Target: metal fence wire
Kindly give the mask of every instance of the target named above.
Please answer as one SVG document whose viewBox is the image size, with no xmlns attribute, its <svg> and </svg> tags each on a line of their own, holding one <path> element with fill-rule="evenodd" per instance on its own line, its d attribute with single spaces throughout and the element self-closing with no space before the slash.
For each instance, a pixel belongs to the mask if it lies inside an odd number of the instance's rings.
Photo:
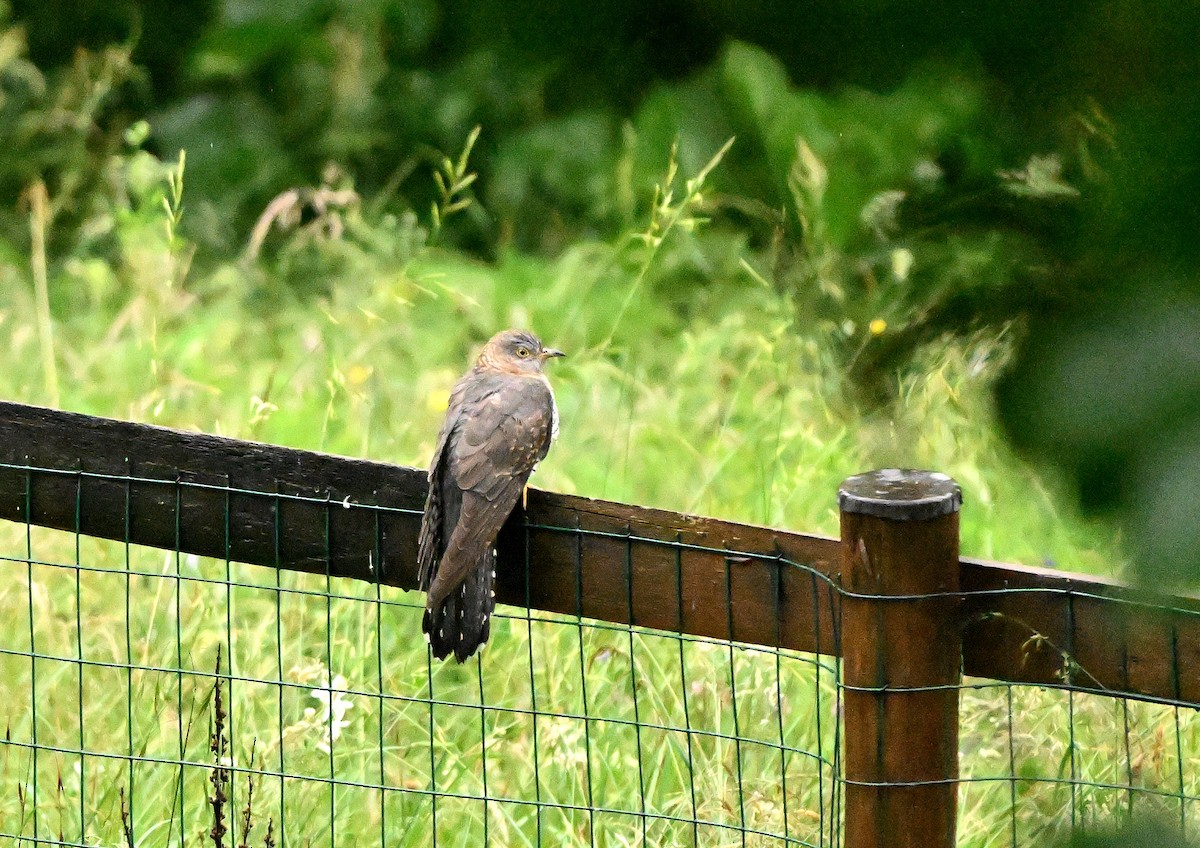
<svg viewBox="0 0 1200 848">
<path fill-rule="evenodd" d="M 575 551 L 576 614 L 542 612 L 516 603 L 499 607 L 491 639 L 479 658 L 462 665 L 433 661 L 420 632 L 422 596 L 373 581 L 244 564 L 228 555 L 239 528 L 234 499 L 247 494 L 273 503 L 275 551 L 286 546 L 288 505 L 321 506 L 328 563 L 337 544 L 328 515 L 350 509 L 376 528 L 370 562 L 383 562 L 384 522 L 413 510 L 172 480 L 146 480 L 174 510 L 174 551 L 134 543 L 140 513 L 129 493 L 134 477 L 1 462 L 0 473 L 25 488 L 23 508 L 0 523 L 0 678 L 4 681 L 0 751 L 0 836 L 13 845 L 138 846 L 564 845 L 842 846 L 845 833 L 845 736 L 856 731 L 846 720 L 840 621 L 848 594 L 823 568 L 781 556 L 724 548 L 724 605 L 734 634 L 734 574 L 750 560 L 771 570 L 776 644 L 785 615 L 783 584 L 807 586 L 810 653 L 608 622 L 578 614 L 587 607 L 583 550 L 595 541 L 622 556 L 625 620 L 642 604 L 675 605 L 683 622 L 685 561 L 696 545 L 568 526 L 522 523 L 527 579 L 537 533 L 561 536 Z M 1181 671 L 1188 661 L 1181 629 L 1200 618 L 1192 606 L 1123 600 L 1129 620 L 1173 617 L 1147 651 L 1165 646 L 1175 694 L 1120 695 L 1078 660 L 1075 646 L 1014 616 L 989 611 L 983 625 L 1004 627 L 1030 667 L 1049 662 L 1058 669 L 1036 685 L 968 677 L 953 685 L 958 695 L 958 845 L 1029 846 L 1064 828 L 1088 828 L 1147 813 L 1170 817 L 1185 832 L 1194 831 L 1200 798 L 1200 721 Z M 227 540 L 224 559 L 184 554 L 188 512 L 179 505 L 199 490 L 227 504 L 218 530 Z M 123 493 L 124 539 L 86 535 L 89 482 Z M 57 507 L 74 515 L 73 529 L 48 529 L 30 521 L 37 481 L 51 478 L 75 500 Z M 633 578 L 635 545 L 674 565 L 675 578 L 649 586 Z M 1133 689 L 1141 666 L 1129 639 L 1116 637 L 1126 690 Z M 1050 604 L 1075 590 L 1012 587 L 1002 592 Z M 1089 597 L 1066 597 L 1068 635 Z"/>
<path fill-rule="evenodd" d="M 496 628 L 480 659 L 461 665 L 432 661 L 420 631 L 422 597 L 375 583 L 238 564 L 11 522 L 4 527 L 0 673 L 6 682 L 5 736 L 0 748 L 0 835 L 20 843 L 84 845 L 674 845 L 837 845 L 839 829 L 837 667 L 835 659 L 509 607 L 498 609 Z M 780 561 L 776 567 L 807 570 L 814 582 L 826 579 L 805 566 Z M 375 515 L 387 507 L 339 504 Z M 184 497 L 188 483 L 163 483 Z M 19 468 L 28 481 L 33 473 L 62 470 Z M 321 500 L 271 494 L 282 501 Z"/>
</svg>

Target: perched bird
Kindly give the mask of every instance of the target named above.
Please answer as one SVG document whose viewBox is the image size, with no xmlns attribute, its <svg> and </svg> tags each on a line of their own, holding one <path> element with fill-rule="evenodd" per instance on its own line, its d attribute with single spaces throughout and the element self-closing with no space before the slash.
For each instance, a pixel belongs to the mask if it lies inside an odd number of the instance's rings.
<svg viewBox="0 0 1200 848">
<path fill-rule="evenodd" d="M 419 539 L 418 558 L 420 587 L 428 593 L 422 626 L 436 657 L 443 659 L 451 653 L 462 663 L 488 639 L 495 598 L 496 535 L 519 499 L 536 464 L 545 457 L 558 429 L 557 405 L 543 368 L 548 359 L 565 355 L 561 351 L 544 347 L 537 337 L 525 331 L 509 330 L 496 334 L 483 349 L 472 368 L 455 384 L 428 474 L 429 485 Z"/>
</svg>

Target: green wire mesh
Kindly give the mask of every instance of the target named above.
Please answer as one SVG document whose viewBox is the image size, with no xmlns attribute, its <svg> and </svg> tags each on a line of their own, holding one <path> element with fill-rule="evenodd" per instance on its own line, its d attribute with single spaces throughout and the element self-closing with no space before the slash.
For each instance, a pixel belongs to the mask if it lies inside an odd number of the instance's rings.
<svg viewBox="0 0 1200 848">
<path fill-rule="evenodd" d="M 245 565 L 11 522 L 0 523 L 0 559 L 9 577 L 0 589 L 0 673 L 6 681 L 5 736 L 0 745 L 0 837 L 18 844 L 178 846 L 211 845 L 837 845 L 840 839 L 838 671 L 835 659 L 509 607 L 498 609 L 493 636 L 480 658 L 461 665 L 432 661 L 420 631 L 422 595 L 362 581 Z M 397 510 L 353 504 L 378 516 Z M 21 468 L 28 482 L 33 474 L 61 470 Z M 190 484 L 172 482 L 178 500 Z M 633 608 L 632 581 L 626 580 L 627 603 Z M 807 567 L 777 560 L 776 569 Z M 579 528 L 555 528 L 583 538 Z"/>
<path fill-rule="evenodd" d="M 498 609 L 492 639 L 479 658 L 462 665 L 433 662 L 420 633 L 421 596 L 375 583 L 240 564 L 12 522 L 0 522 L 0 679 L 5 680 L 0 758 L 0 837 L 12 844 L 179 846 L 554 845 L 841 846 L 843 828 L 843 727 L 837 620 L 842 594 L 823 574 L 803 563 L 769 559 L 776 576 L 794 568 L 811 580 L 813 604 L 833 611 L 835 641 L 807 654 L 510 607 Z M 1088 828 L 1146 814 L 1171 817 L 1186 832 L 1194 831 L 1200 792 L 1200 717 L 1180 701 L 1086 693 L 1076 685 L 1088 671 L 1071 664 L 1072 645 L 1060 645 L 1064 668 L 1059 684 L 1032 686 L 967 678 L 960 688 L 959 845 L 985 846 L 1037 845 L 1062 828 Z M 632 535 L 625 543 L 625 604 L 633 610 Z M 637 539 L 674 552 L 678 582 L 688 544 Z M 79 472 L 0 465 L 25 474 L 27 503 L 33 474 Z M 665 603 L 682 603 L 678 584 L 655 587 Z M 589 530 L 537 526 L 576 539 L 579 551 Z M 383 518 L 394 508 L 335 503 Z M 178 500 L 191 483 L 165 482 Z M 310 498 L 259 493 L 280 502 Z"/>
</svg>

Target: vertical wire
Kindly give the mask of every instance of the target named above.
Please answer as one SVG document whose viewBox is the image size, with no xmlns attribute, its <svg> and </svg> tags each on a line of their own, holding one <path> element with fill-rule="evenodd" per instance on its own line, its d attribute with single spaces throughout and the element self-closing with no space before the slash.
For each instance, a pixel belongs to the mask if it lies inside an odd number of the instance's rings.
<svg viewBox="0 0 1200 848">
<path fill-rule="evenodd" d="M 1177 773 L 1179 784 L 1180 816 L 1180 827 L 1181 835 L 1186 838 L 1186 797 L 1183 769 L 1183 750 L 1181 732 L 1179 702 L 1182 698 L 1181 685 L 1179 671 L 1179 659 L 1177 626 L 1173 622 L 1171 633 L 1171 666 L 1174 698 L 1176 702 L 1173 706 L 1176 746 Z"/>
<path fill-rule="evenodd" d="M 231 763 L 237 765 L 236 746 L 237 737 L 235 716 L 236 700 L 234 693 L 235 661 L 232 621 L 233 593 L 231 566 L 231 527 L 232 523 L 231 482 L 226 474 L 223 504 L 224 532 L 223 544 L 225 568 L 226 646 L 226 688 L 228 700 L 225 710 L 226 714 L 226 732 L 228 740 L 228 753 Z M 231 769 L 229 773 L 228 788 L 229 810 L 236 811 L 236 771 Z M 236 839 L 237 817 L 236 812 L 231 816 L 229 828 L 231 841 Z"/>
<path fill-rule="evenodd" d="M 817 808 L 820 845 L 825 845 L 825 835 L 826 829 L 824 772 L 825 762 L 823 748 L 821 681 L 822 657 L 819 585 L 815 570 L 810 570 L 809 574 L 813 603 L 814 639 L 815 660 L 814 665 L 814 713 L 816 730 L 818 799 Z"/>
<path fill-rule="evenodd" d="M 1010 810 L 1010 832 L 1012 848 L 1017 848 L 1017 784 L 1013 713 L 1012 684 L 1008 683 L 1006 688 L 1009 764 Z"/>
<path fill-rule="evenodd" d="M 1132 818 L 1134 802 L 1134 781 L 1130 743 L 1130 728 L 1129 703 L 1127 698 L 1121 696 L 1120 701 L 1123 724 L 1123 745 L 1125 756 L 1127 792 L 1127 816 Z M 1127 627 L 1122 626 L 1122 647 L 1121 651 L 1122 663 L 1122 683 L 1127 691 L 1129 687 L 1128 660 L 1128 636 Z"/>
<path fill-rule="evenodd" d="M 86 784 L 86 754 L 84 708 L 84 654 L 82 634 L 81 545 L 82 485 L 82 468 L 77 472 L 74 514 L 74 528 L 75 532 L 74 545 L 77 655 L 78 665 L 78 705 L 80 788 L 79 797 L 80 833 L 79 842 L 86 843 L 86 817 L 85 806 Z"/>
<path fill-rule="evenodd" d="M 428 725 L 429 733 L 431 822 L 431 840 L 432 848 L 436 848 L 438 831 L 437 826 L 437 803 L 438 797 L 436 775 L 435 720 L 435 707 L 432 662 L 432 647 L 427 642 L 427 650 L 426 654 L 429 715 Z"/>
<path fill-rule="evenodd" d="M 178 838 L 179 848 L 184 848 L 186 828 L 185 789 L 185 771 L 186 749 L 184 732 L 182 634 L 181 565 L 182 523 L 181 512 L 182 500 L 180 479 L 177 474 L 175 481 L 174 543 L 175 579 L 175 606 L 176 652 L 177 738 L 179 758 L 177 785 L 179 816 L 179 829 Z"/>
<path fill-rule="evenodd" d="M 632 695 L 637 755 L 641 829 L 643 845 L 647 844 L 647 826 L 643 752 L 638 693 L 638 684 L 635 655 L 632 553 L 632 527 L 626 524 L 625 560 L 625 578 L 627 594 L 628 640 Z"/>
<path fill-rule="evenodd" d="M 129 826 L 131 833 L 134 827 L 135 781 L 135 768 L 133 733 L 133 695 L 132 672 L 133 668 L 131 612 L 132 577 L 131 556 L 131 474 L 127 458 L 126 465 L 124 512 L 125 597 L 126 686 L 126 724 L 128 747 L 128 778 Z"/>
<path fill-rule="evenodd" d="M 1120 702 L 1122 710 L 1123 724 L 1123 745 L 1125 754 L 1127 787 L 1126 812 L 1127 817 L 1132 818 L 1134 805 L 1134 782 L 1130 742 L 1130 730 L 1129 707 L 1128 699 L 1121 697 Z"/>
<path fill-rule="evenodd" d="M 782 611 L 783 607 L 782 590 L 782 574 L 783 564 L 781 555 L 777 555 L 772 573 L 774 604 L 775 602 L 774 617 L 776 711 L 779 739 L 781 790 L 785 845 L 790 839 L 790 828 L 788 812 L 787 773 L 787 755 L 784 731 L 782 696 Z"/>
<path fill-rule="evenodd" d="M 1067 602 L 1067 620 L 1066 646 L 1068 662 L 1067 670 L 1068 696 L 1069 755 L 1070 771 L 1070 803 L 1071 825 L 1073 832 L 1077 827 L 1077 797 L 1078 785 L 1075 728 L 1075 695 L 1073 670 L 1069 664 L 1074 662 L 1074 610 L 1073 595 L 1068 588 L 1066 596 Z"/>
<path fill-rule="evenodd" d="M 833 753 L 834 760 L 833 777 L 833 809 L 830 820 L 830 827 L 836 837 L 833 841 L 834 848 L 842 844 L 843 830 L 841 824 L 843 809 L 843 800 L 844 782 L 841 778 L 842 760 L 842 719 L 843 713 L 842 702 L 842 660 L 841 625 L 843 594 L 830 584 L 828 591 L 830 599 L 831 619 L 835 661 L 835 715 Z"/>
<path fill-rule="evenodd" d="M 688 678 L 686 668 L 686 654 L 682 634 L 684 630 L 684 610 L 682 566 L 682 534 L 677 532 L 675 542 L 675 561 L 677 610 L 679 630 L 679 637 L 677 641 L 679 654 L 682 702 L 685 722 L 685 733 L 688 764 L 688 777 L 691 809 L 692 841 L 694 848 L 699 847 L 698 816 L 695 781 L 693 744 L 688 695 Z"/>
<path fill-rule="evenodd" d="M 279 836 L 281 848 L 286 848 L 287 840 L 285 787 L 286 783 L 284 732 L 284 687 L 282 616 L 282 577 L 281 526 L 281 503 L 276 482 L 276 492 L 273 498 L 273 547 L 275 571 L 276 653 L 277 667 L 278 745 L 279 795 Z"/>
<path fill-rule="evenodd" d="M 490 844 L 489 837 L 489 798 L 487 774 L 487 753 L 486 704 L 483 674 L 482 670 L 483 652 L 477 648 L 476 661 L 477 677 L 480 706 L 480 739 L 481 761 L 481 774 L 483 813 L 483 843 L 485 847 Z M 537 780 L 536 773 L 536 735 L 535 738 L 535 781 Z"/>
<path fill-rule="evenodd" d="M 431 809 L 431 824 L 430 828 L 432 848 L 437 848 L 438 840 L 437 814 L 438 800 L 436 771 L 437 767 L 435 739 L 435 699 L 433 665 L 433 654 L 429 634 L 426 634 L 426 661 L 428 704 L 429 762 L 430 766 L 429 789 L 429 794 Z M 428 595 L 426 595 L 425 604 L 428 611 Z"/>
<path fill-rule="evenodd" d="M 27 469 L 25 475 L 24 509 L 26 522 L 26 542 L 29 652 L 31 676 L 30 685 L 31 729 L 31 754 L 32 776 L 31 786 L 33 838 L 36 844 L 39 838 L 38 815 L 39 811 L 38 796 L 38 761 L 37 720 L 37 674 L 34 593 L 34 573 L 32 547 L 32 533 L 33 519 L 31 508 L 32 471 Z"/>
<path fill-rule="evenodd" d="M 593 793 L 590 730 L 591 722 L 589 711 L 587 688 L 587 668 L 582 620 L 583 616 L 583 571 L 582 528 L 579 515 L 576 514 L 575 542 L 576 610 L 576 629 L 578 644 L 585 747 L 585 768 L 588 815 L 589 848 L 595 848 L 596 841 L 594 824 L 595 812 Z"/>
<path fill-rule="evenodd" d="M 732 714 L 734 731 L 735 755 L 739 814 L 741 845 L 745 848 L 746 842 L 746 825 L 742 763 L 741 737 L 737 705 L 736 668 L 735 662 L 733 610 L 732 597 L 732 574 L 729 557 L 727 555 L 724 560 L 727 618 L 727 631 L 728 640 Z"/>
<path fill-rule="evenodd" d="M 532 745 L 534 778 L 536 837 L 536 844 L 541 846 L 542 822 L 542 804 L 540 788 L 538 714 L 534 667 L 532 615 L 530 607 L 531 601 L 530 573 L 531 569 L 530 544 L 530 533 L 527 520 L 523 520 L 524 560 L 524 594 L 530 691 L 531 701 Z"/>
<path fill-rule="evenodd" d="M 382 618 L 382 597 L 381 592 L 383 573 L 380 514 L 376 508 L 373 512 L 374 526 L 373 551 L 373 572 L 375 579 L 376 596 L 375 600 L 376 622 L 376 653 L 379 695 L 378 739 L 380 799 L 380 846 L 385 845 L 387 830 L 386 806 L 387 798 L 385 759 L 385 745 L 384 714 L 386 705 L 382 641 L 384 632 Z"/>
<path fill-rule="evenodd" d="M 327 726 L 329 754 L 329 842 L 330 848 L 334 848 L 336 841 L 336 790 L 334 706 L 332 643 L 332 584 L 331 580 L 332 562 L 331 531 L 331 494 L 326 490 L 324 516 L 325 579 L 325 604 L 326 620 L 325 635 L 327 691 Z"/>
</svg>

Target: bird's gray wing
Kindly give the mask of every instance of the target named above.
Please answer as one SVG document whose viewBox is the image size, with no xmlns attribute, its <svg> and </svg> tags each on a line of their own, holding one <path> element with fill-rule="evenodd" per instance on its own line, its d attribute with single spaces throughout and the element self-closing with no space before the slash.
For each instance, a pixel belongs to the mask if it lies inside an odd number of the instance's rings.
<svg viewBox="0 0 1200 848">
<path fill-rule="evenodd" d="M 462 493 L 458 516 L 446 539 L 445 550 L 428 589 L 428 605 L 436 605 L 465 580 L 471 569 L 489 560 L 490 552 L 500 529 L 519 498 L 533 468 L 547 453 L 550 441 L 553 403 L 548 384 L 537 378 L 500 376 L 483 378 L 478 391 L 468 393 L 445 445 L 445 487 L 454 486 Z"/>
<path fill-rule="evenodd" d="M 479 387 L 478 375 L 471 372 L 459 380 L 452 389 L 447 410 L 430 465 L 427 477 L 429 482 L 418 542 L 418 579 L 421 590 L 427 590 L 444 551 L 449 534 L 457 520 L 461 494 L 457 487 L 446 485 L 448 458 L 446 447 L 458 427 L 464 409 L 469 401 L 478 402 Z"/>
</svg>

